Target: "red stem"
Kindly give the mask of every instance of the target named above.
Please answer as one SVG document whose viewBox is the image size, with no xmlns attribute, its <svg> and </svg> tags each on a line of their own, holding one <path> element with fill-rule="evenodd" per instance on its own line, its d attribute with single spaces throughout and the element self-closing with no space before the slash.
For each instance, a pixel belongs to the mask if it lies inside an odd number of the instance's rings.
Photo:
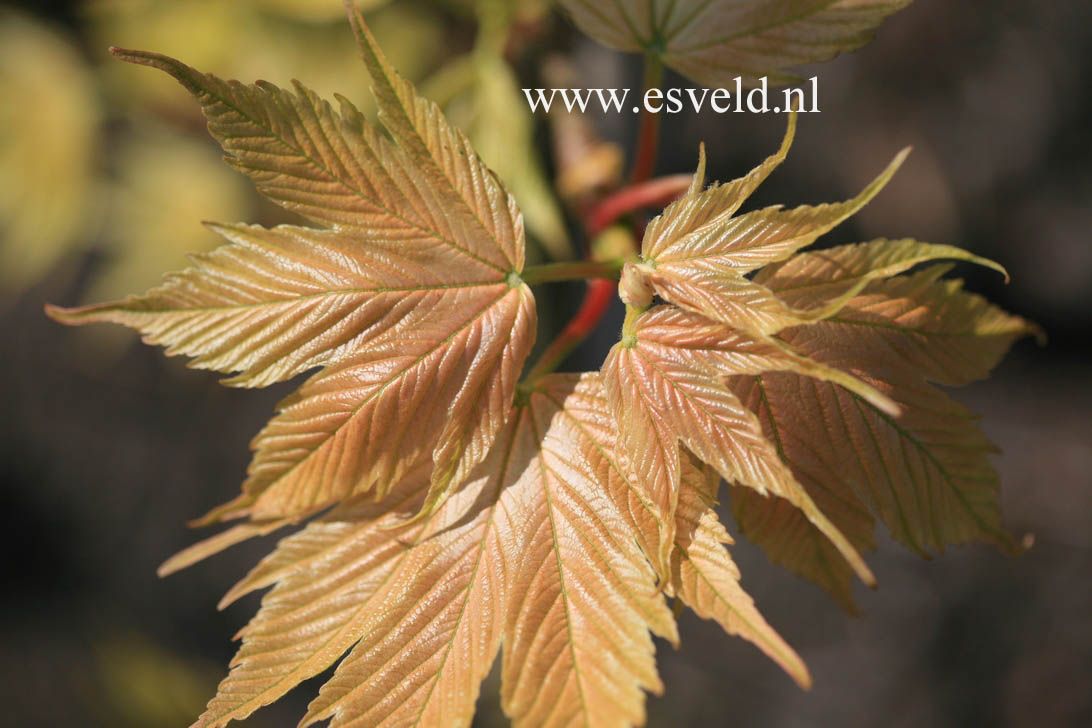
<svg viewBox="0 0 1092 728">
<path fill-rule="evenodd" d="M 683 193 L 691 183 L 690 175 L 681 175 L 648 182 L 654 168 L 659 144 L 660 128 L 659 114 L 650 113 L 646 107 L 642 113 L 637 144 L 637 150 L 630 185 L 592 208 L 585 219 L 585 225 L 589 238 L 593 238 L 621 216 L 644 207 L 661 206 Z M 596 279 L 587 281 L 587 289 L 579 310 L 553 342 L 548 346 L 526 377 L 523 387 L 532 388 L 541 377 L 555 370 L 562 362 L 597 326 L 615 296 L 616 284 L 613 279 Z M 646 58 L 644 89 L 659 88 L 663 75 L 663 66 L 657 54 L 648 54 Z M 643 225 L 639 230 L 643 237 Z"/>
<path fill-rule="evenodd" d="M 563 361 L 596 327 L 615 297 L 617 285 L 615 281 L 610 279 L 597 279 L 587 281 L 587 290 L 583 300 L 576 314 L 543 353 L 526 378 L 526 387 L 532 387 L 543 376 L 555 370 Z"/>
<path fill-rule="evenodd" d="M 576 314 L 543 353 L 525 379 L 525 387 L 530 388 L 542 377 L 556 369 L 563 361 L 597 326 L 614 298 L 617 284 L 612 276 L 587 281 L 585 296 Z M 683 174 L 660 178 L 629 186 L 604 199 L 590 210 L 584 223 L 589 237 L 594 237 L 620 217 L 636 210 L 649 207 L 661 207 L 675 199 L 688 189 L 692 181 L 692 175 Z M 539 273 L 540 283 L 553 279 L 545 270 Z M 589 263 L 589 273 L 598 273 L 602 264 Z M 572 264 L 563 264 L 567 279 Z"/>
<path fill-rule="evenodd" d="M 628 186 L 615 192 L 598 203 L 590 210 L 587 216 L 586 228 L 590 237 L 595 237 L 611 224 L 625 215 L 640 209 L 662 207 L 676 199 L 688 189 L 693 179 L 693 175 L 680 174 L 655 179 Z"/>
<path fill-rule="evenodd" d="M 655 164 L 659 144 L 660 128 L 660 118 L 658 114 L 644 112 L 641 117 L 637 147 L 637 154 L 631 176 L 631 183 L 640 183 L 651 177 Z"/>
<path fill-rule="evenodd" d="M 641 183 L 651 177 L 655 165 L 660 139 L 660 115 L 649 111 L 646 105 L 642 110 L 634 165 L 631 175 L 631 184 Z M 663 78 L 663 65 L 658 55 L 651 53 L 646 55 L 643 89 L 646 96 L 649 90 L 659 88 Z"/>
</svg>

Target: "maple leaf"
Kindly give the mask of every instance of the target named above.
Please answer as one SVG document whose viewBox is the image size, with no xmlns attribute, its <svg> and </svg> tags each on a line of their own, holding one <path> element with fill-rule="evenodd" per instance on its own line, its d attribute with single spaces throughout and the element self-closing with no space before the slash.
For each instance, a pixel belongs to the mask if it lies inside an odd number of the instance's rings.
<svg viewBox="0 0 1092 728">
<path fill-rule="evenodd" d="M 619 450 L 626 455 L 631 476 L 643 483 L 664 526 L 656 549 L 649 552 L 666 564 L 674 543 L 673 523 L 678 498 L 683 446 L 714 467 L 728 481 L 741 483 L 761 493 L 771 492 L 791 500 L 834 543 L 867 583 L 874 581 L 869 570 L 848 541 L 819 510 L 763 433 L 760 423 L 721 380 L 726 375 L 788 370 L 844 385 L 888 413 L 895 414 L 898 408 L 883 394 L 851 376 L 799 355 L 773 338 L 749 334 L 674 307 L 658 306 L 630 319 L 620 342 L 612 349 L 603 365 L 604 378 L 619 431 Z"/>
<path fill-rule="evenodd" d="M 620 451 L 656 510 L 660 533 L 641 542 L 663 575 L 671 553 L 683 446 L 735 485 L 733 507 L 745 530 L 769 547 L 775 558 L 808 575 L 835 574 L 823 582 L 845 602 L 849 568 L 871 585 L 875 580 L 858 552 L 871 547 L 871 516 L 858 501 L 831 497 L 831 486 L 817 487 L 807 469 L 791 467 L 803 457 L 787 453 L 767 393 L 745 383 L 767 379 L 850 399 L 893 429 L 923 427 L 921 412 L 929 410 L 932 389 L 914 393 L 915 378 L 949 379 L 967 356 L 994 363 L 1015 337 L 1029 331 L 1027 323 L 960 294 L 951 282 L 943 284 L 924 299 L 904 304 L 912 312 L 931 304 L 969 332 L 966 349 L 926 338 L 913 350 L 887 342 L 888 362 L 881 370 L 864 365 L 879 354 L 862 343 L 860 352 L 836 334 L 868 287 L 926 261 L 947 258 L 977 262 L 1005 272 L 999 265 L 957 248 L 908 240 L 875 242 L 824 253 L 796 253 L 868 202 L 899 167 L 907 149 L 853 201 L 835 205 L 805 206 L 786 211 L 777 206 L 736 215 L 744 201 L 785 157 L 796 126 L 792 116 L 781 148 L 745 177 L 704 190 L 704 152 L 690 190 L 647 226 L 639 260 L 626 263 L 618 289 L 628 311 L 622 338 L 605 360 L 602 371 L 618 426 Z M 888 519 L 909 519 L 896 536 L 915 549 L 923 533 L 938 547 L 941 531 L 966 540 L 974 532 L 956 518 L 942 525 L 924 523 L 946 517 L 953 506 L 944 498 L 907 516 L 902 501 L 922 498 L 917 489 L 938 490 L 928 464 L 907 470 L 896 498 L 886 497 L 874 485 L 872 504 Z M 829 429 L 830 418 L 822 406 L 806 411 L 797 398 L 781 402 L 777 417 L 792 418 L 787 430 L 800 429 L 801 448 L 819 439 L 845 437 Z M 994 482 L 971 493 L 968 510 L 981 519 L 980 528 L 1000 541 Z M 960 426 L 929 435 L 957 451 L 985 452 L 982 437 Z M 842 457 L 826 460 L 827 472 L 836 479 L 840 460 L 851 456 L 867 470 L 891 456 L 882 450 L 872 456 L 835 449 Z M 955 404 L 933 400 L 932 413 L 949 424 L 968 420 Z M 977 472 L 989 466 L 981 453 L 966 479 L 978 482 Z M 893 278 L 885 286 L 910 286 L 916 278 Z M 650 306 L 657 294 L 675 306 Z M 959 497 L 968 496 L 967 487 L 948 487 Z M 855 353 L 863 363 L 852 367 L 846 361 Z M 798 547 L 806 535 L 810 553 Z"/>
<path fill-rule="evenodd" d="M 480 685 L 503 642 L 502 705 L 516 726 L 584 725 L 629 726 L 644 722 L 643 690 L 660 691 L 650 631 L 677 642 L 677 630 L 652 568 L 633 540 L 630 519 L 618 505 L 632 488 L 610 447 L 615 437 L 598 374 L 546 376 L 513 412 L 488 457 L 435 514 L 407 525 L 402 516 L 417 509 L 428 487 L 428 467 L 414 469 L 380 504 L 354 499 L 288 537 L 224 598 L 222 606 L 256 589 L 272 586 L 255 618 L 240 632 L 243 642 L 228 675 L 196 726 L 217 726 L 243 718 L 347 654 L 309 708 L 304 725 L 331 717 L 333 726 L 364 724 L 469 725 Z M 712 509 L 718 483 L 689 462 L 685 463 L 672 591 L 697 611 L 761 647 L 806 686 L 810 678 L 796 653 L 771 629 L 738 584 L 739 574 L 723 544 L 731 541 Z"/>
<path fill-rule="evenodd" d="M 645 307 L 653 295 L 716 321 L 761 334 L 775 333 L 786 327 L 825 318 L 839 308 L 873 278 L 889 276 L 906 269 L 874 265 L 860 275 L 843 281 L 831 277 L 829 287 L 813 288 L 811 297 L 789 301 L 774 294 L 761 280 L 746 277 L 755 270 L 785 260 L 860 210 L 879 193 L 905 160 L 909 150 L 901 151 L 882 173 L 856 197 L 844 203 L 801 206 L 786 211 L 778 205 L 736 215 L 748 198 L 785 158 L 795 136 L 796 114 L 790 114 L 781 148 L 745 176 L 724 184 L 713 184 L 703 190 L 705 171 L 704 145 L 700 151 L 698 167 L 688 193 L 665 208 L 646 230 L 639 263 L 628 266 L 626 284 L 631 301 Z M 920 243 L 914 263 L 940 257 L 977 262 L 1004 272 L 997 264 L 958 248 Z"/>
<path fill-rule="evenodd" d="M 785 330 L 779 336 L 810 358 L 851 373 L 887 393 L 900 406 L 901 416 L 893 419 L 850 391 L 788 372 L 732 377 L 728 385 L 760 419 L 769 438 L 821 508 L 859 550 L 872 549 L 874 517 L 884 520 L 895 539 L 923 556 L 952 544 L 982 539 L 1011 552 L 1020 550 L 1002 527 L 997 499 L 998 477 L 987 458 L 995 449 L 978 428 L 977 417 L 929 382 L 955 387 L 985 376 L 1018 337 L 1042 334 L 1034 325 L 960 289 L 960 281 L 940 278 L 951 266 L 937 265 L 911 275 L 873 281 L 835 315 L 821 322 Z M 803 254 L 760 272 L 758 279 L 789 301 L 804 302 L 858 278 L 901 272 L 922 261 L 955 256 L 952 251 L 910 240 L 877 241 Z M 782 500 L 756 498 L 744 489 L 733 488 L 730 502 L 743 533 L 767 550 L 771 558 L 823 586 L 848 608 L 853 609 L 848 570 L 821 536 Z"/>
<path fill-rule="evenodd" d="M 196 96 L 230 164 L 249 175 L 267 197 L 325 227 L 210 225 L 231 243 L 194 259 L 195 265 L 142 296 L 76 309 L 49 308 L 50 314 L 64 323 L 116 322 L 139 330 L 147 342 L 168 346 L 167 353 L 194 356 L 191 366 L 235 373 L 228 384 L 259 387 L 323 367 L 279 406 L 279 413 L 253 441 L 254 456 L 240 497 L 209 514 L 205 521 L 248 513 L 257 521 L 300 516 L 370 488 L 380 497 L 424 456 L 435 464 L 424 509 L 431 510 L 483 459 L 504 418 L 535 333 L 535 308 L 530 289 L 518 278 L 524 263 L 523 224 L 517 205 L 478 158 L 463 134 L 391 69 L 357 13 L 354 24 L 390 141 L 343 98 L 338 111 L 298 83 L 292 93 L 266 83 L 225 82 L 159 54 L 113 49 L 118 58 L 167 71 Z"/>
<path fill-rule="evenodd" d="M 667 66 L 708 87 L 725 87 L 737 76 L 750 86 L 766 75 L 773 84 L 788 84 L 799 79 L 785 68 L 823 60 L 864 45 L 885 17 L 910 4 L 911 0 L 789 0 L 773 3 L 762 0 L 684 0 L 656 3 L 645 0 L 616 0 L 607 4 L 593 0 L 561 0 L 576 24 L 591 37 L 616 50 L 647 53 L 658 58 Z"/>
<path fill-rule="evenodd" d="M 243 718 L 338 662 L 309 708 L 302 724 L 469 726 L 482 681 L 501 652 L 501 705 L 516 726 L 629 726 L 645 722 L 645 692 L 660 692 L 652 636 L 679 643 L 670 597 L 754 644 L 805 688 L 812 680 L 802 660 L 765 621 L 741 585 L 715 505 L 722 477 L 741 530 L 788 567 L 818 582 L 848 606 L 850 573 L 875 582 L 859 552 L 871 548 L 875 517 L 887 523 L 895 538 L 921 554 L 977 538 L 1016 550 L 1000 523 L 989 445 L 969 413 L 939 390 L 984 376 L 1016 338 L 1038 330 L 942 278 L 949 266 L 914 267 L 946 258 L 1002 267 L 957 248 L 908 240 L 881 240 L 809 253 L 798 252 L 873 199 L 901 164 L 905 151 L 856 197 L 844 203 L 737 213 L 754 190 L 784 159 L 794 137 L 794 114 L 780 149 L 742 179 L 705 188 L 704 149 L 690 189 L 647 226 L 639 259 L 625 263 L 618 290 L 628 309 L 620 340 L 597 373 L 551 375 L 548 355 L 516 386 L 536 329 L 534 300 L 523 280 L 523 222 L 516 204 L 458 131 L 389 66 L 355 7 L 346 3 L 389 139 L 343 98 L 338 110 L 306 89 L 224 82 L 157 53 L 114 51 L 125 60 L 164 69 L 196 95 L 229 160 L 274 201 L 316 223 L 316 227 L 211 224 L 228 242 L 143 296 L 75 309 L 47 309 L 64 323 L 117 322 L 201 367 L 234 374 L 232 386 L 263 386 L 315 370 L 257 437 L 243 494 L 203 519 L 250 518 L 168 559 L 160 573 L 175 571 L 240 541 L 319 515 L 279 544 L 220 604 L 270 586 L 225 679 L 196 725 L 207 728 Z M 838 49 L 900 3 L 782 3 L 762 17 L 751 4 L 673 3 L 647 15 L 654 43 L 703 37 L 720 47 L 723 22 L 772 22 L 743 46 L 775 65 Z M 637 6 L 621 2 L 598 9 L 600 20 Z M 825 23 L 831 31 L 818 42 L 800 41 Z M 687 47 L 663 45 L 656 51 L 676 60 Z M 731 45 L 717 51 L 728 66 L 740 58 Z"/>
<path fill-rule="evenodd" d="M 688 456 L 683 462 L 676 518 L 676 547 L 672 557 L 672 591 L 701 617 L 717 620 L 730 634 L 737 634 L 751 641 L 776 662 L 804 688 L 811 687 L 811 677 L 801 658 L 766 622 L 739 583 L 740 573 L 725 546 L 735 543 L 720 521 L 715 510 L 720 479 L 713 468 L 696 466 Z"/>
</svg>

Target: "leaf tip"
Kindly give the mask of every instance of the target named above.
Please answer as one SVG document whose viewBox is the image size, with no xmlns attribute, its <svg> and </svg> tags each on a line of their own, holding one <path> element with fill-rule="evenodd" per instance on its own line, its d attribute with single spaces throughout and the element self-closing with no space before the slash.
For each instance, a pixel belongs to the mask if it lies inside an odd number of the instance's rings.
<svg viewBox="0 0 1092 728">
<path fill-rule="evenodd" d="M 93 323 L 112 320 L 100 314 L 108 313 L 118 305 L 114 303 L 104 303 L 73 307 L 58 306 L 47 302 L 43 308 L 46 315 L 53 320 L 59 323 L 70 326 L 76 326 Z"/>
<path fill-rule="evenodd" d="M 699 157 L 697 167 L 690 186 L 687 192 L 687 196 L 692 196 L 697 194 L 705 187 L 706 163 L 706 152 L 704 140 L 699 143 Z"/>
<path fill-rule="evenodd" d="M 188 528 L 201 528 L 225 521 L 238 519 L 249 515 L 254 501 L 253 497 L 245 492 L 235 498 L 212 509 L 204 515 L 186 522 Z"/>
<path fill-rule="evenodd" d="M 861 582 L 874 591 L 878 589 L 878 583 L 874 574 L 862 558 L 858 557 L 857 559 L 848 559 L 851 567 Z"/>
<path fill-rule="evenodd" d="M 170 557 L 157 567 L 156 573 L 159 578 L 164 578 L 181 570 L 190 564 L 188 557 L 188 548 Z"/>
<path fill-rule="evenodd" d="M 873 395 L 872 400 L 875 405 L 884 412 L 892 417 L 897 418 L 901 417 L 902 413 L 902 408 L 891 398 L 882 394 Z"/>
<path fill-rule="evenodd" d="M 246 587 L 247 579 L 243 579 L 234 585 L 219 601 L 216 606 L 217 611 L 222 611 L 246 594 L 251 590 Z"/>
<path fill-rule="evenodd" d="M 241 228 L 247 227 L 241 224 L 229 224 L 208 220 L 202 220 L 201 225 L 216 234 L 229 240 L 233 240 L 232 233 L 237 231 Z"/>
<path fill-rule="evenodd" d="M 1033 322 L 1024 320 L 1024 331 L 1025 335 L 1030 335 L 1035 339 L 1036 343 L 1039 347 L 1045 347 L 1048 342 L 1048 336 L 1045 330 L 1037 324 Z"/>
<path fill-rule="evenodd" d="M 788 119 L 785 133 L 781 144 L 775 156 L 781 159 L 785 158 L 794 140 L 797 127 L 797 112 L 794 108 L 788 115 Z"/>
<path fill-rule="evenodd" d="M 128 61 L 132 58 L 136 57 L 140 52 L 116 46 L 110 46 L 107 51 L 113 56 L 122 60 Z"/>
<path fill-rule="evenodd" d="M 372 63 L 377 62 L 381 64 L 383 59 L 376 42 L 365 22 L 359 8 L 353 0 L 343 0 L 343 5 L 359 49 L 363 55 L 370 72 L 372 71 Z"/>
<path fill-rule="evenodd" d="M 75 313 L 77 309 L 63 307 L 50 303 L 46 303 L 43 307 L 44 313 L 51 319 L 59 323 L 67 325 L 74 325 L 78 323 Z"/>
<path fill-rule="evenodd" d="M 1006 285 L 1012 282 L 1010 275 L 1005 267 L 999 263 L 987 258 L 979 256 L 970 256 L 968 260 L 979 265 L 989 268 L 1001 274 Z"/>
<path fill-rule="evenodd" d="M 128 63 L 152 67 L 163 71 L 173 77 L 190 92 L 195 95 L 201 92 L 202 85 L 198 82 L 202 75 L 187 65 L 171 57 L 155 52 L 128 49 L 113 46 L 108 49 L 112 56 Z"/>
<path fill-rule="evenodd" d="M 108 50 L 111 55 L 116 58 L 125 62 L 141 65 L 146 65 L 159 67 L 166 62 L 178 63 L 167 57 L 157 53 L 132 49 L 128 49 L 116 46 L 111 46 Z"/>
<path fill-rule="evenodd" d="M 1005 529 L 994 535 L 992 540 L 995 546 L 1006 556 L 1012 558 L 1022 557 L 1035 546 L 1036 540 L 1036 535 L 1032 532 L 1025 532 L 1020 538 Z"/>
<path fill-rule="evenodd" d="M 899 151 L 873 184 L 876 185 L 876 193 L 884 187 L 901 167 L 914 148 L 908 145 Z"/>
</svg>

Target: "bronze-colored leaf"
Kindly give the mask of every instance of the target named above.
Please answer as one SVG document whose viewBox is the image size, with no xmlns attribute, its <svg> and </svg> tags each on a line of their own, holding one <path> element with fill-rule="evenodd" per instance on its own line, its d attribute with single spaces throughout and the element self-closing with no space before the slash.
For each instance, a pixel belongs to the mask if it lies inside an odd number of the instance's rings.
<svg viewBox="0 0 1092 728">
<path fill-rule="evenodd" d="M 926 380 L 957 386 L 987 375 L 1015 339 L 1037 331 L 1034 326 L 960 290 L 959 281 L 939 279 L 947 266 L 936 266 L 916 274 L 874 282 L 827 321 L 784 331 L 782 336 L 801 353 L 870 382 L 898 403 L 902 414 L 895 419 L 840 386 L 785 372 L 730 378 L 729 385 L 758 417 L 796 476 L 824 511 L 858 549 L 871 549 L 873 514 L 884 521 L 896 539 L 922 555 L 942 551 L 945 545 L 983 539 L 1012 551 L 1017 545 L 1002 528 L 997 499 L 998 478 L 987 458 L 995 450 L 978 428 L 976 417 Z M 767 549 L 770 557 L 826 587 L 845 605 L 852 605 L 847 571 L 819 536 L 783 503 L 754 497 L 744 489 L 733 488 L 731 505 L 744 533 Z M 844 262 L 843 271 L 853 274 L 849 261 L 886 259 L 886 253 L 919 249 L 919 244 L 885 242 L 844 247 L 798 257 L 766 281 L 802 297 L 810 295 L 806 275 L 815 270 L 814 286 L 830 286 L 829 266 Z"/>
<path fill-rule="evenodd" d="M 642 483 L 662 522 L 670 523 L 661 535 L 658 557 L 667 560 L 674 542 L 673 526 L 680 478 L 680 444 L 714 467 L 727 480 L 789 498 L 833 542 L 867 583 L 873 576 L 850 544 L 818 509 L 779 456 L 773 443 L 766 438 L 757 419 L 721 381 L 725 375 L 791 370 L 822 380 L 837 380 L 890 414 L 898 409 L 885 395 L 848 375 L 797 354 L 775 339 L 749 334 L 673 307 L 658 307 L 638 316 L 624 331 L 622 341 L 612 349 L 603 367 L 607 392 L 619 426 L 619 450 L 623 453 L 633 477 Z"/>
<path fill-rule="evenodd" d="M 301 726 L 331 718 L 330 726 L 389 725 L 469 726 L 481 683 L 491 667 L 501 642 L 517 560 L 520 522 L 514 515 L 517 485 L 537 445 L 529 433 L 524 415 L 512 416 L 487 459 L 426 524 L 399 565 L 380 595 L 358 616 L 360 639 L 311 703 Z M 403 540 L 398 532 L 386 533 L 387 540 Z"/>
<path fill-rule="evenodd" d="M 324 670 L 360 639 L 367 628 L 366 617 L 381 603 L 388 584 L 394 580 L 410 551 L 409 546 L 422 535 L 423 524 L 415 524 L 401 530 L 391 530 L 420 504 L 428 484 L 428 467 L 417 467 L 390 498 L 380 503 L 351 503 L 280 542 L 277 548 L 223 599 L 221 607 L 251 591 L 273 585 L 256 617 L 239 633 L 243 643 L 231 664 L 231 669 L 194 728 L 220 726 L 249 716 L 253 711 L 281 697 L 298 684 Z"/>
<path fill-rule="evenodd" d="M 524 257 L 523 223 L 516 204 L 477 157 L 464 136 L 392 70 L 357 15 L 353 16 L 392 143 L 342 98 L 339 112 L 298 83 L 294 93 L 263 83 L 252 85 L 223 81 L 159 54 L 115 50 L 119 58 L 168 71 L 198 98 L 231 163 L 249 175 L 269 198 L 326 228 L 214 226 L 231 243 L 194 260 L 196 265 L 143 296 L 77 309 L 48 309 L 58 320 L 76 324 L 108 320 L 138 329 L 149 342 L 168 346 L 168 353 L 194 356 L 193 366 L 237 373 L 228 383 L 259 387 L 319 367 L 326 367 L 280 406 L 280 413 L 254 441 L 256 454 L 240 497 L 209 515 L 206 521 L 247 512 L 261 520 L 298 516 L 360 492 L 398 481 L 423 452 L 435 463 L 425 510 L 431 511 L 484 458 L 512 400 L 519 372 L 535 336 L 535 308 L 529 288 L 519 279 Z"/>
<path fill-rule="evenodd" d="M 777 561 L 818 582 L 851 607 L 850 574 L 875 583 L 860 553 L 872 548 L 874 520 L 886 522 L 895 539 L 924 556 L 972 539 L 1018 549 L 1001 525 L 990 445 L 969 412 L 939 389 L 984 377 L 1017 337 L 1040 332 L 942 277 L 951 264 L 912 269 L 941 259 L 1002 267 L 952 246 L 886 239 L 806 253 L 799 251 L 865 205 L 885 185 L 907 152 L 847 203 L 738 212 L 754 190 L 784 159 L 795 133 L 793 114 L 780 149 L 740 179 L 706 188 L 704 148 L 693 179 L 668 180 L 682 196 L 646 227 L 640 257 L 625 261 L 618 290 L 628 309 L 620 340 L 597 373 L 548 374 L 600 314 L 604 282 L 522 382 L 518 381 L 536 331 L 535 303 L 524 280 L 524 219 L 512 198 L 458 129 L 391 67 L 355 7 L 345 4 L 375 92 L 382 129 L 341 98 L 338 110 L 307 89 L 223 81 L 154 52 L 114 51 L 125 60 L 165 70 L 196 95 L 229 161 L 273 201 L 308 218 L 315 227 L 209 224 L 227 242 L 142 296 L 81 308 L 47 310 L 64 323 L 120 322 L 200 367 L 234 375 L 226 383 L 250 388 L 308 375 L 257 437 L 242 494 L 204 519 L 250 518 L 182 551 L 160 567 L 167 574 L 241 541 L 310 519 L 229 591 L 221 604 L 269 587 L 224 681 L 195 726 L 210 728 L 243 718 L 336 664 L 302 721 L 335 726 L 470 726 L 481 684 L 501 650 L 501 705 L 516 726 L 634 726 L 645 722 L 645 693 L 661 691 L 652 636 L 680 641 L 669 597 L 756 645 L 805 688 L 812 680 L 801 659 L 763 618 L 743 588 L 715 507 L 720 479 L 730 482 L 732 509 L 742 530 Z M 903 0 L 757 3 L 565 0 L 578 22 L 617 47 L 641 49 L 702 80 L 732 71 L 787 80 L 781 69 L 850 48 Z M 508 9 L 483 4 L 477 59 L 500 64 Z M 593 263 L 538 268 L 525 279 L 542 282 L 578 274 L 614 274 L 617 265 Z M 633 254 L 635 237 L 609 256 Z"/>
<path fill-rule="evenodd" d="M 720 522 L 714 509 L 720 478 L 708 465 L 703 470 L 684 457 L 677 514 L 677 547 L 673 555 L 672 570 L 672 587 L 677 596 L 703 618 L 716 620 L 728 632 L 749 640 L 776 662 L 804 688 L 811 687 L 811 677 L 801 658 L 768 624 L 758 611 L 751 598 L 739 584 L 740 574 L 725 545 L 734 543 Z"/>
<path fill-rule="evenodd" d="M 587 397 L 574 376 L 557 375 L 544 380 L 529 400 L 527 423 L 540 447 L 513 497 L 518 503 L 517 520 L 524 525 L 517 552 L 521 555 L 506 632 L 502 676 L 502 705 L 515 726 L 630 726 L 644 723 L 643 689 L 658 692 L 663 688 L 656 672 L 650 629 L 677 640 L 674 623 L 648 563 L 637 548 L 623 515 L 615 508 L 604 487 L 613 457 L 606 453 L 596 460 L 585 460 L 577 443 L 585 438 L 583 410 L 568 411 L 569 397 L 574 395 L 579 409 Z"/>
<path fill-rule="evenodd" d="M 772 84 L 787 84 L 799 79 L 786 69 L 826 59 L 856 49 L 870 41 L 873 31 L 885 17 L 909 4 L 911 0 L 785 0 L 779 3 L 762 0 L 681 0 L 657 3 L 650 0 L 616 0 L 604 3 L 593 0 L 561 0 L 577 25 L 585 32 L 607 46 L 624 51 L 641 52 L 657 56 L 664 64 L 708 87 L 730 87 L 734 77 L 741 77 L 746 85 L 754 85 L 765 75 Z"/>
<path fill-rule="evenodd" d="M 503 704 L 516 725 L 635 725 L 644 722 L 643 690 L 659 690 L 650 631 L 677 642 L 676 625 L 651 567 L 631 535 L 630 524 L 603 483 L 627 489 L 610 446 L 616 438 L 596 431 L 612 425 L 597 375 L 548 375 L 511 415 L 489 455 L 436 513 L 406 524 L 404 515 L 418 509 L 427 489 L 429 466 L 424 460 L 379 503 L 352 500 L 288 538 L 225 597 L 225 604 L 255 589 L 274 585 L 257 616 L 241 633 L 243 644 L 230 672 L 197 726 L 219 726 L 248 715 L 348 653 L 311 705 L 303 724 L 331 718 L 333 726 L 397 724 L 469 726 L 478 689 L 504 639 Z"/>
<path fill-rule="evenodd" d="M 689 193 L 667 207 L 648 227 L 643 241 L 641 263 L 630 264 L 631 274 L 645 278 L 650 289 L 668 301 L 723 323 L 761 333 L 773 333 L 786 327 L 831 316 L 856 290 L 848 287 L 807 307 L 793 306 L 777 297 L 768 287 L 745 276 L 762 267 L 785 260 L 858 211 L 880 191 L 902 163 L 908 151 L 903 150 L 885 170 L 855 198 L 844 203 L 798 207 L 788 211 L 775 206 L 736 216 L 737 211 L 750 195 L 784 158 L 794 137 L 796 115 L 792 115 L 781 148 L 746 176 L 724 185 L 715 184 L 704 190 L 704 149 Z M 861 278 L 857 290 L 867 281 Z M 647 302 L 634 302 L 647 307 Z"/>
</svg>

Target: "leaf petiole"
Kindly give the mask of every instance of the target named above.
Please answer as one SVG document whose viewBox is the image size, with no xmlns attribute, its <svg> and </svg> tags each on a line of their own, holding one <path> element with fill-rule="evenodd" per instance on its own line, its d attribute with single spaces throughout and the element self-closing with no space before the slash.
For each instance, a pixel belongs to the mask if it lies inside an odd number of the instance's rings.
<svg viewBox="0 0 1092 728">
<path fill-rule="evenodd" d="M 587 215 L 586 224 L 589 235 L 596 236 L 616 221 L 626 215 L 641 209 L 661 208 L 674 201 L 687 192 L 694 178 L 692 174 L 678 174 L 648 180 L 627 186 L 615 192 L 593 206 Z"/>
<path fill-rule="evenodd" d="M 607 261 L 575 261 L 545 264 L 526 268 L 520 275 L 523 281 L 531 286 L 545 283 L 586 279 L 604 279 L 617 280 L 624 262 L 620 260 L 609 260 Z"/>
<path fill-rule="evenodd" d="M 631 175 L 631 183 L 635 184 L 646 180 L 652 175 L 659 146 L 660 132 L 660 115 L 649 111 L 648 107 L 642 106 L 634 166 Z M 660 87 L 663 79 L 664 67 L 659 55 L 654 53 L 646 53 L 642 101 L 649 90 Z"/>
<path fill-rule="evenodd" d="M 555 370 L 564 360 L 597 326 L 616 295 L 616 286 L 613 280 L 602 278 L 589 280 L 586 294 L 577 313 L 546 349 L 528 373 L 520 387 L 524 391 L 531 391 L 539 379 Z"/>
</svg>

